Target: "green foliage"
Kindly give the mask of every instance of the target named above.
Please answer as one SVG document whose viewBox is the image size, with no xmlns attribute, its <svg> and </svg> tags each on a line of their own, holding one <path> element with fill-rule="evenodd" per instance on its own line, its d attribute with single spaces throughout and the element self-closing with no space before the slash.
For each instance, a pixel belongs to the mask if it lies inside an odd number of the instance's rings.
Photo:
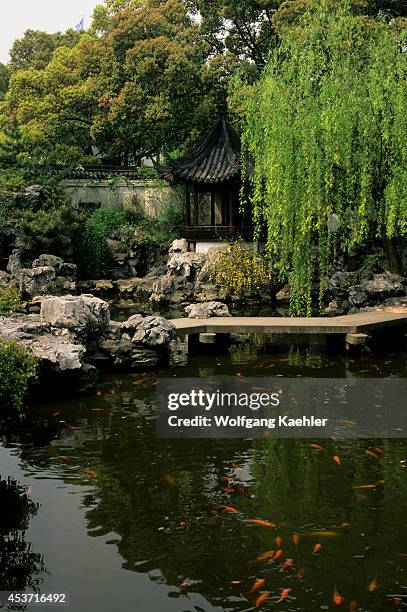
<svg viewBox="0 0 407 612">
<path fill-rule="evenodd" d="M 112 265 L 112 254 L 107 241 L 116 229 L 127 222 L 126 214 L 122 209 L 103 208 L 99 208 L 92 213 L 85 223 L 79 235 L 79 241 L 80 261 L 82 272 L 89 278 L 102 278 L 107 275 Z"/>
<path fill-rule="evenodd" d="M 273 270 L 270 261 L 267 256 L 259 254 L 254 250 L 247 247 L 240 240 L 227 245 L 226 249 L 221 251 L 215 255 L 211 268 L 211 276 L 216 282 L 226 288 L 233 293 L 238 293 L 244 290 L 252 291 L 259 290 L 270 286 L 273 281 Z"/>
<path fill-rule="evenodd" d="M 8 411 L 17 411 L 21 410 L 24 398 L 27 392 L 29 384 L 35 379 L 37 370 L 37 359 L 30 350 L 16 341 L 0 339 L 0 409 L 1 413 Z"/>
<path fill-rule="evenodd" d="M 160 203 L 160 211 L 157 218 L 147 217 L 136 195 L 131 198 L 128 204 L 121 208 L 100 208 L 92 212 L 78 233 L 77 248 L 82 275 L 88 278 L 103 278 L 108 276 L 114 262 L 111 249 L 107 241 L 111 239 L 115 241 L 115 250 L 122 250 L 123 253 L 138 249 L 167 247 L 178 235 L 178 228 L 182 225 L 184 212 L 181 197 L 165 194 Z"/>
<path fill-rule="evenodd" d="M 29 29 L 27 29 L 21 39 L 15 40 L 10 51 L 10 58 L 9 67 L 11 71 L 23 70 L 28 68 L 32 68 L 36 70 L 41 70 L 49 63 L 56 48 L 63 46 L 72 47 L 79 41 L 81 34 L 71 29 L 64 33 L 50 33 Z"/>
<path fill-rule="evenodd" d="M 21 295 L 18 289 L 11 282 L 4 287 L 0 287 L 0 316 L 10 317 L 14 315 L 18 309 L 22 306 Z"/>
<path fill-rule="evenodd" d="M 0 64 L 0 100 L 3 98 L 8 88 L 8 85 L 10 77 L 10 73 L 9 69 L 5 64 L 1 63 Z"/>
<path fill-rule="evenodd" d="M 74 246 L 74 239 L 82 224 L 82 217 L 70 204 L 64 203 L 56 203 L 55 205 L 42 207 L 40 210 L 25 210 L 20 212 L 21 224 L 23 235 L 22 253 L 32 258 L 37 257 L 42 253 L 50 253 L 65 258 L 74 255 L 73 244 Z"/>
<path fill-rule="evenodd" d="M 324 277 L 335 248 L 344 250 L 369 238 L 407 235 L 407 93 L 405 69 L 405 54 L 401 53 L 403 38 L 397 26 L 384 20 L 355 17 L 348 2 L 333 3 L 324 1 L 312 2 L 297 26 L 283 29 L 281 46 L 273 52 L 263 78 L 246 94 L 243 145 L 245 153 L 254 159 L 254 168 L 251 176 L 253 215 L 257 228 L 267 227 L 268 237 L 267 246 L 270 256 L 278 258 L 281 278 L 288 277 L 291 288 L 291 314 L 312 314 L 312 289 L 316 267 L 320 280 Z"/>
</svg>

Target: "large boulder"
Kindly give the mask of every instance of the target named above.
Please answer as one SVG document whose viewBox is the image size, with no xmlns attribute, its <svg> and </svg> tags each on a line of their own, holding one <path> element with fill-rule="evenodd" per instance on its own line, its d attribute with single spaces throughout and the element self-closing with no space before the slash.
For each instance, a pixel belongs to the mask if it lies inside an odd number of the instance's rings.
<svg viewBox="0 0 407 612">
<path fill-rule="evenodd" d="M 212 317 L 231 317 L 229 310 L 227 306 L 221 302 L 215 301 L 205 302 L 196 304 L 192 304 L 186 307 L 185 311 L 190 319 L 204 319 Z"/>
<path fill-rule="evenodd" d="M 80 296 L 71 296 L 53 297 L 43 300 L 41 304 L 41 317 L 53 327 L 61 329 L 66 329 L 82 338 L 89 338 L 97 335 L 105 330 L 109 326 L 110 315 L 108 303 L 94 296 L 85 294 Z"/>
<path fill-rule="evenodd" d="M 175 253 L 171 255 L 166 266 L 168 271 L 185 278 L 194 280 L 197 274 L 208 259 L 205 254 L 192 252 L 184 252 L 182 253 Z"/>
<path fill-rule="evenodd" d="M 188 252 L 189 248 L 188 241 L 185 239 L 178 239 L 173 241 L 169 249 L 169 254 L 171 255 L 176 253 L 180 254 Z"/>
<path fill-rule="evenodd" d="M 388 272 L 385 272 L 381 274 L 375 274 L 372 279 L 361 282 L 361 289 L 367 293 L 368 295 L 376 300 L 379 299 L 398 296 L 405 295 L 406 291 L 406 281 L 402 276 Z"/>
<path fill-rule="evenodd" d="M 34 314 L 31 314 L 13 318 L 0 317 L 0 337 L 9 340 L 20 340 L 31 339 L 35 336 L 37 336 L 50 333 L 51 329 L 49 323 L 45 322 L 39 315 Z"/>
<path fill-rule="evenodd" d="M 143 319 L 138 325 L 132 339 L 132 343 L 139 343 L 144 346 L 151 347 L 158 347 L 168 345 L 175 336 L 175 326 L 165 318 L 157 316 L 150 316 Z"/>
</svg>

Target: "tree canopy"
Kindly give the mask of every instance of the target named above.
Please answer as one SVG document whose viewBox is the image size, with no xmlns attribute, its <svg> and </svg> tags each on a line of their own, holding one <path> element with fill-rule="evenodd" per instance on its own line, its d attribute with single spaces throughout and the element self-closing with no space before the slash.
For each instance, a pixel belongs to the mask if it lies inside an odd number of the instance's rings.
<svg viewBox="0 0 407 612">
<path fill-rule="evenodd" d="M 289 279 L 291 290 L 291 310 L 293 314 L 312 314 L 312 290 L 316 267 L 322 282 L 335 249 L 346 249 L 368 238 L 407 236 L 407 108 L 405 22 L 356 16 L 349 2 L 332 3 L 324 0 L 309 5 L 297 23 L 280 27 L 281 45 L 273 51 L 263 77 L 249 90 L 245 89 L 243 145 L 246 152 L 253 160 L 252 203 L 257 227 L 267 226 L 267 248 L 277 263 L 280 274 Z"/>
</svg>

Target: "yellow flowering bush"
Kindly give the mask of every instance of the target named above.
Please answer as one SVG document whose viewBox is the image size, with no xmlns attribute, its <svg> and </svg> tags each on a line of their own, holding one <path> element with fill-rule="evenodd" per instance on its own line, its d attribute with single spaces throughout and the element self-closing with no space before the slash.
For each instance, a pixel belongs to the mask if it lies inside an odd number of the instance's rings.
<svg viewBox="0 0 407 612">
<path fill-rule="evenodd" d="M 248 247 L 241 241 L 237 241 L 227 245 L 226 249 L 217 253 L 213 260 L 211 270 L 211 277 L 217 283 L 223 286 L 233 293 L 238 293 L 244 290 L 260 290 L 266 286 L 270 286 L 273 280 L 273 272 L 271 264 L 268 258 L 264 255 L 260 255 L 254 250 Z"/>
</svg>

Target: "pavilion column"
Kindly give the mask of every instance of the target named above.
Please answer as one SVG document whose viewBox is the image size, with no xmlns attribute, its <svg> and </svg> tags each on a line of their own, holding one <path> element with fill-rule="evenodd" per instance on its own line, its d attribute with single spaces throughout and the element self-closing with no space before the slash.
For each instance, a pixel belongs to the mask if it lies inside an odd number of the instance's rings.
<svg viewBox="0 0 407 612">
<path fill-rule="evenodd" d="M 194 225 L 197 226 L 198 226 L 199 222 L 198 209 L 198 193 L 196 189 L 196 185 L 194 185 L 194 191 L 193 195 L 194 201 Z"/>
<path fill-rule="evenodd" d="M 233 226 L 234 225 L 233 212 L 233 193 L 231 192 L 230 191 L 228 200 L 229 208 L 229 226 Z"/>
<path fill-rule="evenodd" d="M 211 220 L 211 226 L 213 226 L 216 224 L 215 213 L 215 194 L 212 190 L 211 195 L 211 214 L 210 212 Z"/>
<path fill-rule="evenodd" d="M 191 225 L 191 201 L 190 192 L 188 186 L 188 184 L 186 184 L 186 225 L 189 226 Z"/>
</svg>

